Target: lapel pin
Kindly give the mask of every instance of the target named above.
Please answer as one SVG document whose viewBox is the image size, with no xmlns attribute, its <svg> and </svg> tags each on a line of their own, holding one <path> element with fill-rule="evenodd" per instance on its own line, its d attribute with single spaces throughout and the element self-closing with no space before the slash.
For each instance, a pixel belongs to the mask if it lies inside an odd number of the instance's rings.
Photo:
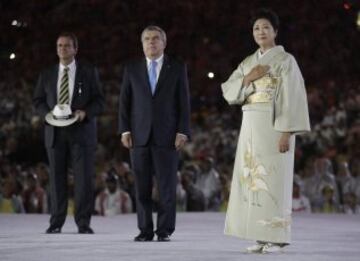
<svg viewBox="0 0 360 261">
<path fill-rule="evenodd" d="M 80 96 L 82 92 L 81 85 L 82 87 L 82 82 L 79 82 L 78 84 L 79 86 L 78 93 Z"/>
</svg>

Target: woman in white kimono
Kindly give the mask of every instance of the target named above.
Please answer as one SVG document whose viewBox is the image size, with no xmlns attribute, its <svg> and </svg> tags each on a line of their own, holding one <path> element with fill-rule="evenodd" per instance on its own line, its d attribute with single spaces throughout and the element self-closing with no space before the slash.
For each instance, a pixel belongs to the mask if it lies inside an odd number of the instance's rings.
<svg viewBox="0 0 360 261">
<path fill-rule="evenodd" d="M 265 253 L 278 251 L 290 243 L 291 210 L 295 140 L 295 135 L 310 130 L 306 93 L 302 76 L 296 61 L 292 55 L 286 52 L 283 47 L 275 44 L 279 23 L 277 15 L 270 10 L 262 9 L 255 13 L 252 20 L 254 40 L 260 47 L 256 52 L 245 59 L 222 86 L 223 96 L 230 105 L 237 104 L 242 106 L 243 117 L 235 160 L 231 190 L 225 224 L 225 234 L 256 241 L 256 245 L 246 248 L 250 252 Z"/>
</svg>

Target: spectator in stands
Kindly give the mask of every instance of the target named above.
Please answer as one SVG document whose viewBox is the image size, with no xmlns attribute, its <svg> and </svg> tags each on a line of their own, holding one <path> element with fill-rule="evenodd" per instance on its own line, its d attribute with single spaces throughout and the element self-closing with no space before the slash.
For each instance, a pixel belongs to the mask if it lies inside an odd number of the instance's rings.
<svg viewBox="0 0 360 261">
<path fill-rule="evenodd" d="M 20 183 L 15 177 L 11 176 L 7 176 L 2 182 L 2 184 L 0 184 L 0 213 L 23 213 L 25 212 L 22 200 L 21 199 L 21 195 L 20 197 L 19 192 L 21 189 L 21 185 Z"/>
<path fill-rule="evenodd" d="M 181 182 L 181 174 L 178 170 L 177 175 L 177 179 L 176 196 L 176 201 L 177 211 L 186 211 L 186 199 L 187 197 L 186 192 Z"/>
<path fill-rule="evenodd" d="M 338 168 L 336 178 L 337 185 L 339 192 L 340 199 L 340 203 L 343 202 L 344 195 L 350 192 L 352 192 L 352 189 L 354 186 L 355 181 L 353 177 L 350 172 L 347 162 L 341 162 L 337 164 Z"/>
<path fill-rule="evenodd" d="M 46 208 L 48 214 L 50 207 L 50 197 L 49 178 L 49 169 L 48 165 L 42 162 L 40 162 L 36 164 L 34 168 L 34 171 L 38 178 L 38 182 L 41 187 L 45 192 L 46 194 L 47 204 Z"/>
<path fill-rule="evenodd" d="M 351 172 L 354 178 L 354 182 L 352 186 L 351 191 L 352 192 L 356 195 L 356 198 L 359 205 L 360 203 L 360 158 L 357 158 L 353 160 L 351 166 Z"/>
<path fill-rule="evenodd" d="M 309 198 L 311 205 L 313 211 L 318 212 L 322 208 L 323 204 L 323 195 L 322 188 L 326 185 L 330 184 L 334 194 L 334 201 L 338 203 L 339 201 L 339 197 L 336 180 L 334 175 L 331 161 L 327 158 L 322 157 L 318 157 L 314 164 L 310 159 L 308 162 L 307 171 L 309 175 L 304 181 L 304 194 Z"/>
<path fill-rule="evenodd" d="M 110 171 L 107 173 L 106 182 L 106 187 L 97 197 L 95 203 L 95 210 L 99 215 L 104 216 L 113 216 L 121 214 L 130 213 L 132 212 L 132 204 L 131 199 L 128 194 L 119 187 L 118 179 L 117 175 Z"/>
<path fill-rule="evenodd" d="M 128 193 L 131 199 L 133 206 L 132 208 L 134 212 L 136 209 L 135 191 L 134 176 L 132 171 L 128 163 L 123 161 L 115 161 L 111 163 L 113 167 L 111 171 L 117 175 L 119 179 L 119 185 L 121 189 Z"/>
<path fill-rule="evenodd" d="M 221 201 L 221 185 L 219 177 L 219 173 L 217 171 L 214 167 L 214 159 L 211 157 L 207 157 L 200 161 L 200 172 L 196 178 L 196 182 L 195 185 L 198 189 L 202 191 L 205 198 L 205 209 L 208 211 L 218 211 L 220 207 Z"/>
<path fill-rule="evenodd" d="M 341 211 L 339 203 L 336 201 L 335 196 L 335 190 L 332 184 L 324 184 L 322 188 L 321 187 L 322 200 L 319 212 L 324 213 L 338 213 Z M 316 212 L 318 211 L 316 210 L 315 210 Z"/>
<path fill-rule="evenodd" d="M 231 179 L 224 173 L 223 172 L 220 176 L 221 190 L 221 201 L 220 210 L 221 212 L 225 212 L 227 208 L 230 191 Z"/>
<path fill-rule="evenodd" d="M 205 207 L 206 203 L 205 197 L 202 191 L 196 187 L 194 182 L 195 178 L 194 172 L 190 170 L 186 170 L 182 172 L 181 177 L 181 182 L 183 187 L 186 192 L 186 211 L 190 212 L 194 212 L 205 211 Z"/>
<path fill-rule="evenodd" d="M 303 195 L 301 187 L 301 181 L 297 180 L 294 177 L 293 188 L 293 192 L 292 207 L 292 211 L 295 212 L 300 212 L 311 213 L 311 207 L 309 199 L 304 195 Z"/>
<path fill-rule="evenodd" d="M 344 194 L 344 199 L 343 212 L 346 214 L 355 214 L 360 215 L 360 206 L 356 196 L 355 193 L 351 192 L 349 192 Z"/>
<path fill-rule="evenodd" d="M 30 172 L 30 173 L 27 174 L 26 179 L 26 187 L 22 194 L 22 197 L 24 206 L 26 213 L 47 213 L 47 198 L 46 193 L 39 183 L 38 178 L 36 174 Z"/>
</svg>

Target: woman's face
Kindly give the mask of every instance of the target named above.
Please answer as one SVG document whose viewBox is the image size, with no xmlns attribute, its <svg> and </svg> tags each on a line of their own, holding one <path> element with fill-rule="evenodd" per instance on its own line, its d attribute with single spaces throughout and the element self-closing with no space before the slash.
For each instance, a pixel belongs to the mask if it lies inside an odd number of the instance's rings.
<svg viewBox="0 0 360 261">
<path fill-rule="evenodd" d="M 274 29 L 270 21 L 264 18 L 259 18 L 261 19 L 256 20 L 253 27 L 253 36 L 256 43 L 262 48 L 270 48 L 274 46 L 275 46 L 275 40 L 277 33 Z"/>
</svg>

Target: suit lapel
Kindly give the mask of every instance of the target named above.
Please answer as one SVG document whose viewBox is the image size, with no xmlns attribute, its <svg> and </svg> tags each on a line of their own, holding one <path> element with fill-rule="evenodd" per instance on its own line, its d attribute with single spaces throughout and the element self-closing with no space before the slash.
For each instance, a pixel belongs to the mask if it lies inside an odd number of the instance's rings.
<svg viewBox="0 0 360 261">
<path fill-rule="evenodd" d="M 51 106 L 54 107 L 57 103 L 57 88 L 58 78 L 59 70 L 59 66 L 58 64 L 53 67 L 50 78 L 50 83 L 49 87 L 51 88 Z"/>
<path fill-rule="evenodd" d="M 148 95 L 152 96 L 150 83 L 149 78 L 147 65 L 147 61 L 146 58 L 143 58 L 139 64 L 139 71 L 141 78 L 141 79 L 143 82 L 142 86 L 143 86 L 147 89 L 144 91 L 148 93 Z"/>
<path fill-rule="evenodd" d="M 160 71 L 160 74 L 157 82 L 155 91 L 154 96 L 157 94 L 164 84 L 163 84 L 169 74 L 169 73 L 171 66 L 169 59 L 166 55 L 164 55 L 164 59 L 162 67 Z"/>
</svg>

